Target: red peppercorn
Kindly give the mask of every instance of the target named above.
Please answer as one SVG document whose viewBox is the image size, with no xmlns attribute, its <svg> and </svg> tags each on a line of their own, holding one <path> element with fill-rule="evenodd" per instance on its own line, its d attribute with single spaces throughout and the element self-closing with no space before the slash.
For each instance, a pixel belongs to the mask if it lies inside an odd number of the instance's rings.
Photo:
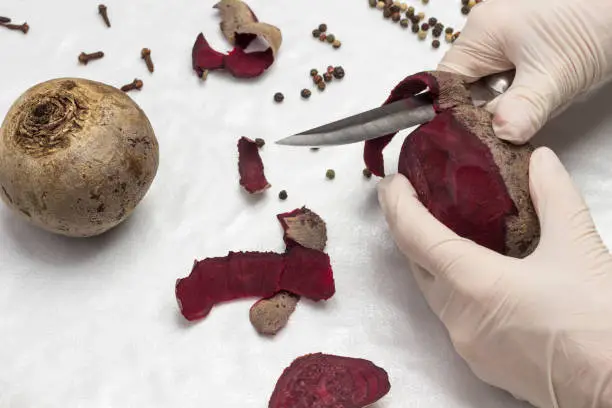
<svg viewBox="0 0 612 408">
<path fill-rule="evenodd" d="M 428 23 L 424 23 L 421 25 L 421 29 L 424 31 L 430 30 L 429 29 L 430 27 Z"/>
<path fill-rule="evenodd" d="M 326 34 L 322 33 L 319 37 L 320 41 L 325 41 L 327 37 Z"/>
<path fill-rule="evenodd" d="M 327 73 L 331 73 L 329 74 L 333 73 L 334 69 L 334 66 L 331 66 L 331 65 L 327 67 Z"/>
</svg>

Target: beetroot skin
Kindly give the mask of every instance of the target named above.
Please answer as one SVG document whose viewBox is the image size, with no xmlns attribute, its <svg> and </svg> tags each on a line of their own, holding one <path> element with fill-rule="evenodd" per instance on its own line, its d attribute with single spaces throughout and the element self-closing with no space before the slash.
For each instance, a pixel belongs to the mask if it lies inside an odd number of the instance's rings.
<svg viewBox="0 0 612 408">
<path fill-rule="evenodd" d="M 296 359 L 281 375 L 269 401 L 268 408 L 361 408 L 371 405 L 385 396 L 390 390 L 390 384 L 387 372 L 368 360 L 317 353 L 303 356 Z"/>
<path fill-rule="evenodd" d="M 245 137 L 241 137 L 238 142 L 238 167 L 240 178 L 240 185 L 247 191 L 252 194 L 261 193 L 271 187 L 265 176 L 263 163 L 259 153 L 259 149 L 255 141 Z"/>
<path fill-rule="evenodd" d="M 437 115 L 433 120 L 419 127 L 404 140 L 399 160 L 398 171 L 409 179 L 416 191 L 420 200 L 436 218 L 459 235 L 499 253 L 520 258 L 524 257 L 531 253 L 539 241 L 539 223 L 529 193 L 528 169 L 530 155 L 534 148 L 530 145 L 517 146 L 498 139 L 492 130 L 492 115 L 484 109 L 473 106 L 468 88 L 459 78 L 452 74 L 434 71 L 421 73 L 408 77 L 394 89 L 385 104 L 413 96 L 427 88 L 432 96 Z M 364 151 L 365 164 L 375 175 L 384 176 L 382 151 L 394 135 L 389 135 L 366 143 Z"/>
<path fill-rule="evenodd" d="M 214 305 L 223 302 L 249 297 L 258 297 L 267 298 L 283 290 L 308 298 L 314 301 L 325 300 L 333 296 L 336 291 L 329 257 L 322 252 L 296 246 L 284 254 L 253 252 L 230 252 L 227 257 L 209 258 L 195 263 L 189 276 L 176 281 L 175 292 L 181 312 L 186 319 L 191 321 L 206 317 Z"/>
</svg>

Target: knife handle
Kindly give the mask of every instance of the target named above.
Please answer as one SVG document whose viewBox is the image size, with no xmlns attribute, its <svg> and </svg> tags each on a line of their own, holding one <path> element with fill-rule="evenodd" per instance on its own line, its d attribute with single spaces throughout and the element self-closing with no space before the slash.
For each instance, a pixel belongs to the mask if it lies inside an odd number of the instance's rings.
<svg viewBox="0 0 612 408">
<path fill-rule="evenodd" d="M 512 69 L 501 73 L 497 73 L 481 78 L 481 80 L 485 86 L 497 94 L 501 94 L 507 91 L 512 84 L 516 73 L 516 69 Z"/>
</svg>

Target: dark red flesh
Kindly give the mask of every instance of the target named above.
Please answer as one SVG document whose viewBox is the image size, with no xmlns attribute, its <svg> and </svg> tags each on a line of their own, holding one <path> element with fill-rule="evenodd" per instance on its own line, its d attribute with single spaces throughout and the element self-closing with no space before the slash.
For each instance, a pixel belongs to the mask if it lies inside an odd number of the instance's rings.
<svg viewBox="0 0 612 408">
<path fill-rule="evenodd" d="M 505 218 L 510 215 L 516 215 L 518 211 L 508 193 L 502 177 L 489 149 L 479 138 L 474 135 L 454 117 L 452 111 L 448 110 L 440 113 L 430 122 L 420 127 L 405 139 L 401 152 L 398 169 L 400 173 L 407 177 L 417 192 L 420 200 L 436 218 L 456 233 L 490 249 L 501 253 L 505 253 Z"/>
<path fill-rule="evenodd" d="M 387 372 L 368 360 L 317 353 L 300 357 L 284 370 L 278 381 L 268 404 L 268 408 L 363 408 L 376 402 L 385 396 L 390 390 L 390 384 Z"/>
<path fill-rule="evenodd" d="M 218 52 L 213 49 L 212 48 L 202 34 L 200 33 L 197 38 L 192 50 L 192 65 L 198 76 L 202 76 L 204 70 L 214 70 L 224 68 L 224 54 Z"/>
<path fill-rule="evenodd" d="M 240 179 L 239 183 L 247 191 L 252 194 L 259 193 L 269 188 L 270 186 L 265 176 L 263 163 L 259 153 L 259 149 L 255 141 L 245 137 L 241 137 L 238 142 L 238 167 Z"/>
<path fill-rule="evenodd" d="M 315 301 L 328 299 L 336 292 L 329 257 L 324 253 L 300 247 L 296 247 L 284 254 L 268 252 L 230 252 L 227 257 L 208 258 L 195 263 L 189 276 L 176 281 L 175 293 L 181 312 L 186 319 L 192 321 L 206 317 L 216 304 L 233 300 L 250 297 L 268 298 L 282 290 L 288 291 Z"/>
</svg>

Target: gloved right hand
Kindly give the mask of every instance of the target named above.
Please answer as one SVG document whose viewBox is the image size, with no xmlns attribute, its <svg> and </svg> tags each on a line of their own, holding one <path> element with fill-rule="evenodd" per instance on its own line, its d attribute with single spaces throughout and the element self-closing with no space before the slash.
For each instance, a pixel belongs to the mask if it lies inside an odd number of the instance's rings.
<svg viewBox="0 0 612 408">
<path fill-rule="evenodd" d="M 577 1 L 573 0 L 486 0 L 473 8 L 459 38 L 445 56 L 437 68 L 442 71 L 448 71 L 463 75 L 468 81 L 474 81 L 484 76 L 516 67 L 517 73 L 512 87 L 504 94 L 490 103 L 488 108 L 494 115 L 494 131 L 499 138 L 519 144 L 529 141 L 548 119 L 564 110 L 576 97 L 601 85 L 612 77 L 612 2 L 608 0 Z"/>
</svg>

